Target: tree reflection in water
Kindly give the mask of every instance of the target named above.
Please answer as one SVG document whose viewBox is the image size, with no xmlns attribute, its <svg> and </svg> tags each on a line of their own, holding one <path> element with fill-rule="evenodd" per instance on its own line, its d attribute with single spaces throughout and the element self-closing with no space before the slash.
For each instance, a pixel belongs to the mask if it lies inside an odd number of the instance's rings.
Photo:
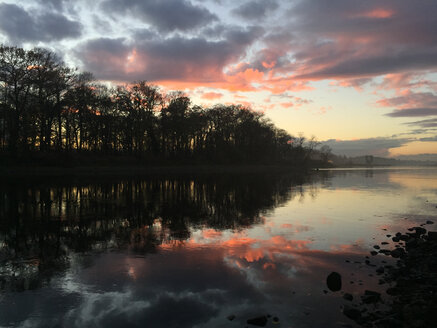
<svg viewBox="0 0 437 328">
<path fill-rule="evenodd" d="M 157 251 L 159 245 L 188 240 L 192 229 L 240 230 L 262 222 L 262 215 L 293 198 L 303 196 L 302 184 L 308 180 L 308 176 L 270 173 L 266 174 L 222 175 L 144 178 L 138 179 L 124 179 L 117 181 L 81 181 L 43 182 L 39 181 L 3 182 L 0 186 L 0 291 L 19 291 L 38 288 L 44 285 L 57 273 L 65 271 L 69 265 L 69 257 L 74 254 L 86 254 L 110 249 L 123 250 L 133 253 L 144 254 Z M 317 190 L 309 188 L 310 194 L 314 197 Z"/>
</svg>

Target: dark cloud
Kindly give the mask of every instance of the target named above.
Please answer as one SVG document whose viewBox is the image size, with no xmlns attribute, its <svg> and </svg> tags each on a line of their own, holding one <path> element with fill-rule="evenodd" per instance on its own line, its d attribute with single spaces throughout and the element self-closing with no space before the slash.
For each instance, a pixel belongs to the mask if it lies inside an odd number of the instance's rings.
<svg viewBox="0 0 437 328">
<path fill-rule="evenodd" d="M 198 5 L 193 5 L 190 1 L 184 0 L 150 0 L 146 1 L 140 0 L 132 0 L 128 2 L 117 0 L 108 0 L 102 3 L 102 7 L 107 13 L 116 15 L 119 14 L 126 15 L 126 13 L 144 20 L 155 27 L 161 32 L 184 31 L 189 31 L 218 20 L 217 16 L 213 14 L 205 8 Z"/>
<path fill-rule="evenodd" d="M 272 0 L 270 1 L 256 0 L 252 0 L 241 5 L 233 10 L 232 11 L 233 14 L 247 20 L 257 20 L 265 18 L 267 14 L 275 10 L 279 7 L 277 2 Z"/>
<path fill-rule="evenodd" d="M 411 125 L 420 126 L 423 128 L 432 128 L 437 127 L 437 118 L 433 119 L 430 119 L 417 121 L 405 123 L 407 125 Z"/>
<path fill-rule="evenodd" d="M 123 74 L 126 74 L 123 69 L 128 57 L 131 48 L 126 44 L 126 40 L 122 38 L 117 39 L 102 38 L 96 39 L 87 42 L 76 51 L 80 59 L 84 64 L 84 69 L 95 74 L 96 77 L 109 80 L 124 80 Z"/>
<path fill-rule="evenodd" d="M 389 149 L 401 147 L 406 144 L 414 140 L 405 138 L 396 139 L 392 138 L 380 138 L 373 138 L 353 140 L 328 140 L 322 143 L 323 145 L 327 145 L 331 147 L 333 152 L 338 155 L 355 156 L 370 155 L 381 156 L 385 156 L 389 155 Z"/>
<path fill-rule="evenodd" d="M 431 67 L 437 67 L 437 48 L 433 47 L 429 49 L 413 50 L 403 50 L 393 54 L 388 53 L 376 55 L 369 57 L 363 57 L 346 59 L 346 58 L 323 69 L 314 71 L 308 74 L 299 75 L 295 78 L 302 79 L 318 78 L 316 79 L 367 76 L 374 76 L 383 75 L 389 73 L 401 72 L 407 70 L 425 70 Z M 344 57 L 344 53 L 338 52 L 338 58 Z M 333 60 L 334 58 L 329 58 Z"/>
<path fill-rule="evenodd" d="M 31 42 L 44 41 L 48 42 L 61 40 L 67 38 L 71 38 L 80 37 L 82 28 L 80 23 L 70 20 L 62 14 L 49 12 L 35 15 L 30 15 L 25 9 L 13 4 L 0 4 L 0 29 L 11 41 L 19 43 L 29 41 Z"/>
<path fill-rule="evenodd" d="M 434 16 L 437 9 L 437 2 L 422 2 L 417 6 L 406 0 L 395 1 L 391 0 L 382 2 L 364 1 L 333 0 L 335 1 L 301 1 L 295 6 L 290 9 L 286 15 L 293 18 L 289 26 L 300 38 L 300 42 L 296 43 L 295 57 L 297 61 L 297 77 L 304 79 L 339 79 L 363 76 L 372 77 L 388 73 L 410 71 L 414 72 L 437 68 L 437 33 L 437 21 Z"/>
<path fill-rule="evenodd" d="M 420 141 L 429 142 L 436 142 L 437 140 L 437 134 L 436 136 L 430 137 L 421 138 L 419 139 Z"/>
<path fill-rule="evenodd" d="M 146 38 L 129 43 L 124 39 L 112 39 L 102 38 L 89 41 L 78 47 L 77 55 L 84 65 L 85 69 L 94 73 L 99 78 L 109 80 L 124 81 L 128 82 L 141 79 L 146 79 L 150 81 L 178 80 L 183 81 L 217 82 L 223 79 L 223 68 L 228 64 L 236 61 L 245 54 L 246 48 L 263 32 L 259 28 L 253 27 L 243 30 L 236 30 L 232 29 L 226 32 L 226 39 L 218 41 L 209 41 L 200 37 L 194 38 L 185 38 L 178 36 L 164 39 L 156 38 L 148 34 Z"/>
<path fill-rule="evenodd" d="M 402 109 L 393 111 L 384 115 L 391 117 L 410 117 L 431 116 L 437 116 L 437 108 L 408 108 L 406 109 Z"/>
<path fill-rule="evenodd" d="M 429 92 L 409 92 L 404 95 L 395 97 L 382 99 L 377 102 L 379 105 L 388 107 L 391 106 L 398 107 L 399 109 L 411 107 L 437 107 L 437 95 L 433 93 Z"/>
</svg>

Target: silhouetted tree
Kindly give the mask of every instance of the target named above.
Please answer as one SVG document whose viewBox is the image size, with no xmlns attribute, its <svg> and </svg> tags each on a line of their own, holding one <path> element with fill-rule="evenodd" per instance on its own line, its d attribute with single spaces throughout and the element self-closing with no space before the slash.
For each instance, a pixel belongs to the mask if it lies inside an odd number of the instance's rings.
<svg viewBox="0 0 437 328">
<path fill-rule="evenodd" d="M 118 86 L 112 89 L 94 81 L 91 73 L 78 73 L 61 62 L 52 52 L 42 49 L 25 50 L 15 47 L 0 46 L 0 150 L 9 152 L 12 156 L 53 153 L 84 153 L 120 155 L 128 154 L 147 160 L 187 160 L 194 161 L 263 163 L 285 162 L 297 165 L 307 165 L 313 149 L 318 145 L 314 138 L 308 140 L 302 136 L 294 138 L 285 131 L 276 128 L 263 114 L 240 105 L 226 105 L 220 104 L 207 108 L 193 105 L 189 97 L 181 92 L 172 92 L 165 96 L 160 92 L 159 88 L 144 81 L 140 81 L 127 86 Z"/>
</svg>

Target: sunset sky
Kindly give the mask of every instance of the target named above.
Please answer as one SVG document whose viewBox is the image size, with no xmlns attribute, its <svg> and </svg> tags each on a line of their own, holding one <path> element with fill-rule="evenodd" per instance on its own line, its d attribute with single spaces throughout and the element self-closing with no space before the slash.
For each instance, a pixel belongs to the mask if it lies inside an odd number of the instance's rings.
<svg viewBox="0 0 437 328">
<path fill-rule="evenodd" d="M 34 0 L 12 1 L 0 0 L 0 43 L 31 48 L 36 46 L 48 48 L 59 54 L 68 64 L 93 73 L 97 79 L 118 84 L 144 80 L 158 85 L 164 90 L 181 90 L 190 95 L 194 103 L 207 106 L 214 103 L 241 103 L 263 112 L 279 127 L 294 135 L 301 133 L 308 137 L 313 135 L 320 141 L 326 141 L 336 153 L 354 156 L 368 154 L 387 156 L 419 154 L 437 154 L 437 0 L 356 1 L 352 0 L 283 0 L 86 0 Z"/>
</svg>

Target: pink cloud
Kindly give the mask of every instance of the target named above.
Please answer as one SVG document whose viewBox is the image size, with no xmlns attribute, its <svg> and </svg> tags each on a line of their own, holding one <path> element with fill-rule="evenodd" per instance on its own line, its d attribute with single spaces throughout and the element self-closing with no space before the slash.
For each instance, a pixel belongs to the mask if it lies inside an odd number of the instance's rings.
<svg viewBox="0 0 437 328">
<path fill-rule="evenodd" d="M 223 97 L 223 95 L 222 93 L 214 92 L 209 92 L 202 94 L 202 96 L 200 96 L 204 99 L 211 100 L 219 99 Z"/>
<path fill-rule="evenodd" d="M 374 9 L 353 15 L 352 17 L 362 17 L 376 19 L 380 19 L 391 18 L 395 13 L 392 9 L 378 8 L 376 9 Z"/>
</svg>

